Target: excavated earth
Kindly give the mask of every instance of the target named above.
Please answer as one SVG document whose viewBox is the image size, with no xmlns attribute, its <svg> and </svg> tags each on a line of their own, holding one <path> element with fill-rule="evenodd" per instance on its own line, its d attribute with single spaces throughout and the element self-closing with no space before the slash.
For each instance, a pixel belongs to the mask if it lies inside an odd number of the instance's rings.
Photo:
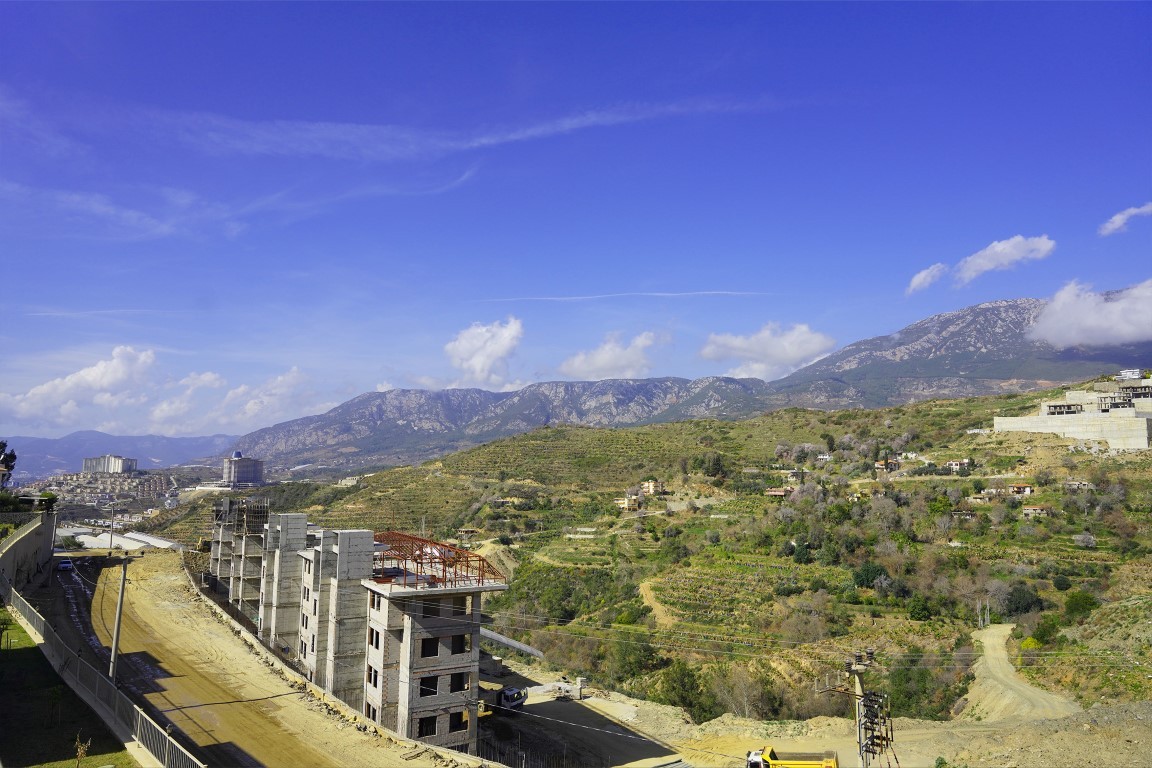
<svg viewBox="0 0 1152 768">
<path fill-rule="evenodd" d="M 216 765 L 319 766 L 447 766 L 451 760 L 363 731 L 281 677 L 209 609 L 188 583 L 176 553 L 153 550 L 131 564 L 121 640 L 123 679 L 206 748 Z M 1010 627 L 996 624 L 974 637 L 985 648 L 963 714 L 949 723 L 898 718 L 895 723 L 895 759 L 884 758 L 872 765 L 933 766 L 938 757 L 967 768 L 1023 768 L 1053 766 L 1152 766 L 1152 702 L 1120 703 L 1100 702 L 1085 710 L 1069 698 L 1034 687 L 1014 671 L 1004 646 Z M 550 725 L 552 738 L 588 749 L 617 730 L 650 737 L 668 749 L 633 751 L 643 754 L 665 753 L 633 765 L 664 764 L 678 753 L 686 764 L 700 768 L 742 768 L 745 752 L 770 744 L 780 751 L 838 751 L 841 766 L 858 766 L 852 722 L 841 718 L 817 718 L 804 722 L 761 722 L 727 715 L 702 725 L 692 725 L 680 709 L 596 691 L 586 702 L 565 702 Z M 57 628 L 77 627 L 73 615 L 79 602 L 91 604 L 94 632 L 76 637 L 78 652 L 92 662 L 107 664 L 119 577 L 118 568 L 88 573 L 82 568 L 73 574 L 53 573 L 51 591 L 36 601 L 44 608 L 54 605 Z M 577 717 L 564 717 L 565 707 L 577 707 L 614 725 L 597 734 Z M 534 669 L 529 673 L 537 683 L 549 683 Z M 573 761 L 582 750 L 572 750 L 566 756 Z"/>
</svg>

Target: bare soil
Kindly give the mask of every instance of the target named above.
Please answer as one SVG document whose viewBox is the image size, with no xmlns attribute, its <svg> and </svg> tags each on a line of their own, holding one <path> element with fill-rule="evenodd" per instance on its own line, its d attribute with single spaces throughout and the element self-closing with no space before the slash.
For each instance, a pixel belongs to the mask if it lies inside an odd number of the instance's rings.
<svg viewBox="0 0 1152 768">
<path fill-rule="evenodd" d="M 358 731 L 348 720 L 330 713 L 323 703 L 290 686 L 211 612 L 188 584 L 176 553 L 153 551 L 131 564 L 121 640 L 121 676 L 215 756 L 214 764 L 286 766 L 445 766 L 442 757 Z M 1152 702 L 1094 706 L 1084 711 L 1070 698 L 1037 688 L 1015 673 L 1004 645 L 1010 626 L 991 627 L 976 637 L 984 649 L 965 712 L 951 723 L 903 719 L 895 721 L 895 751 L 901 767 L 932 766 L 940 755 L 952 765 L 974 768 L 1025 768 L 1057 765 L 1122 767 L 1152 765 Z M 513 732 L 529 746 L 534 736 L 572 760 L 584 753 L 598 766 L 606 755 L 614 765 L 663 763 L 677 755 L 698 768 L 740 768 L 746 752 L 769 744 L 783 751 L 836 750 L 844 767 L 859 766 L 851 721 L 822 717 L 804 722 L 760 722 L 727 715 L 697 727 L 679 709 L 596 690 L 585 703 L 530 699 L 524 714 L 509 720 Z M 83 568 L 69 588 L 91 602 L 96 629 L 82 653 L 95 657 L 110 644 L 120 569 L 106 569 L 86 587 Z M 533 669 L 527 684 L 550 682 Z M 69 600 L 54 599 L 66 618 Z"/>
<path fill-rule="evenodd" d="M 196 743 L 214 765 L 314 766 L 323 767 L 365 766 L 430 768 L 450 764 L 434 753 L 414 754 L 414 748 L 360 729 L 309 694 L 293 686 L 268 665 L 224 623 L 216 617 L 189 584 L 175 552 L 152 550 L 130 563 L 121 632 L 117 679 L 144 697 Z M 98 654 L 111 644 L 121 569 L 108 568 L 91 585 L 92 647 Z"/>
</svg>

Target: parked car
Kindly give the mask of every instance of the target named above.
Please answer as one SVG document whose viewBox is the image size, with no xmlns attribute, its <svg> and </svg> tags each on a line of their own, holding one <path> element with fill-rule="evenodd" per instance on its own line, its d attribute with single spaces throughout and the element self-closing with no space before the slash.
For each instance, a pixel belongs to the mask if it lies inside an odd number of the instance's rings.
<svg viewBox="0 0 1152 768">
<path fill-rule="evenodd" d="M 61 559 L 57 566 L 57 570 L 62 571 L 70 571 L 74 570 L 74 566 L 72 560 L 68 558 L 63 558 L 65 559 Z"/>
</svg>

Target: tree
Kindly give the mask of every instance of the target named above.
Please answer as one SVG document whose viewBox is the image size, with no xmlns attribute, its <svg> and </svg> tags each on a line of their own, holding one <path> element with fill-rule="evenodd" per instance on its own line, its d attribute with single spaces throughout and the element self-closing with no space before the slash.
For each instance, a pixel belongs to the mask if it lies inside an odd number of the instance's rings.
<svg viewBox="0 0 1152 768">
<path fill-rule="evenodd" d="M 686 710 L 694 722 L 698 724 L 714 718 L 719 713 L 715 696 L 704 688 L 696 671 L 681 659 L 675 659 L 661 676 L 660 701 Z"/>
<path fill-rule="evenodd" d="M 605 671 L 608 677 L 617 682 L 627 680 L 644 674 L 658 667 L 660 660 L 653 647 L 642 635 L 629 635 L 629 639 L 616 640 L 610 645 L 605 663 Z"/>
<path fill-rule="evenodd" d="M 9 450 L 6 441 L 0 439 L 0 489 L 5 488 L 16 463 L 17 456 L 14 450 Z"/>
<path fill-rule="evenodd" d="M 927 600 L 922 594 L 916 594 L 908 601 L 909 619 L 917 621 L 926 621 L 932 618 L 932 612 Z"/>
<path fill-rule="evenodd" d="M 885 568 L 881 565 L 872 561 L 867 561 L 853 572 L 853 576 L 854 582 L 857 587 L 872 587 L 878 578 L 882 576 L 887 577 L 888 574 Z"/>
<path fill-rule="evenodd" d="M 1008 615 L 1019 615 L 1043 608 L 1043 602 L 1034 587 L 1023 582 L 1017 582 L 1012 585 L 1008 593 L 1005 605 L 1005 610 Z"/>
</svg>

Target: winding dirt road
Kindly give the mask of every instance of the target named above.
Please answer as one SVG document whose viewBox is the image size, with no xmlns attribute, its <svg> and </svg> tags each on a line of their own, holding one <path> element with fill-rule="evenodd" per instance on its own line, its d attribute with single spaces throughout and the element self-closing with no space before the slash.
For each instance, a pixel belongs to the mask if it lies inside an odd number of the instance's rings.
<svg viewBox="0 0 1152 768">
<path fill-rule="evenodd" d="M 1082 710 L 1075 701 L 1035 687 L 1018 673 L 1008 657 L 1007 642 L 1014 624 L 996 624 L 973 633 L 973 639 L 983 644 L 983 653 L 974 666 L 975 680 L 969 689 L 968 704 L 961 716 L 965 720 L 992 722 L 1013 719 L 1035 720 L 1066 717 Z"/>
</svg>

